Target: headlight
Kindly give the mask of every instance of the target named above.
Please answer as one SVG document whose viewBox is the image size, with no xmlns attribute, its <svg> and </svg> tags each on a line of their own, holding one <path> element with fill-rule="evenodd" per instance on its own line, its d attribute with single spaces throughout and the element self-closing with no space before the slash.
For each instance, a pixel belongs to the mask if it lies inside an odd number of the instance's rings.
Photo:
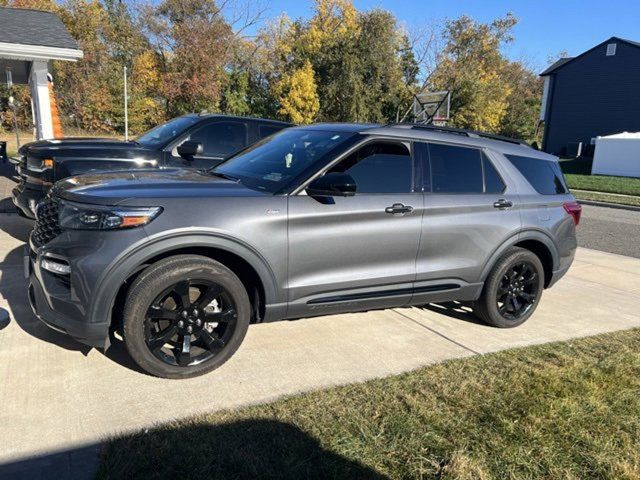
<svg viewBox="0 0 640 480">
<path fill-rule="evenodd" d="M 27 157 L 27 163 L 26 161 L 27 170 L 38 172 L 42 172 L 46 170 L 54 168 L 54 160 L 51 158 L 47 158 L 41 159 L 39 158 Z"/>
<path fill-rule="evenodd" d="M 162 211 L 162 207 L 115 207 L 78 204 L 64 201 L 60 203 L 59 218 L 59 224 L 61 228 L 66 229 L 89 230 L 111 230 L 138 227 L 147 224 L 159 215 Z"/>
</svg>

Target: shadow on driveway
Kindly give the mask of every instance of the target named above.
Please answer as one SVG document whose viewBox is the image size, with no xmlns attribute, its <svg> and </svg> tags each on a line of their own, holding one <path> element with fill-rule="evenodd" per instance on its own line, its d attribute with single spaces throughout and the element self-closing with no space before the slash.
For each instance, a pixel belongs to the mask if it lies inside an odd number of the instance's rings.
<svg viewBox="0 0 640 480">
<path fill-rule="evenodd" d="M 455 301 L 450 302 L 445 302 L 421 305 L 415 308 L 427 310 L 444 315 L 448 316 L 448 317 L 467 322 L 482 325 L 487 325 L 475 316 L 472 309 L 468 304 Z"/>
<path fill-rule="evenodd" d="M 325 448 L 314 438 L 296 426 L 291 424 L 269 419 L 252 419 L 223 424 L 188 424 L 180 427 L 162 428 L 112 441 L 104 450 L 97 478 L 151 478 L 157 471 L 158 465 L 162 465 L 163 476 L 167 478 L 228 478 L 253 479 L 257 478 L 310 479 L 382 479 L 386 477 L 355 460 L 346 458 Z"/>
</svg>

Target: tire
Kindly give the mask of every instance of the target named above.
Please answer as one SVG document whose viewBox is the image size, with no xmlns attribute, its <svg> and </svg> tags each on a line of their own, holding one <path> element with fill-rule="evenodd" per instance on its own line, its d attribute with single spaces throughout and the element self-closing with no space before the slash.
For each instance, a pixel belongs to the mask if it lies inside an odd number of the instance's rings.
<svg viewBox="0 0 640 480">
<path fill-rule="evenodd" d="M 487 277 L 480 297 L 473 305 L 474 313 L 487 324 L 501 328 L 511 328 L 521 325 L 534 313 L 540 300 L 544 286 L 544 270 L 541 262 L 535 254 L 528 250 L 517 247 L 512 247 L 503 256 L 499 258 Z M 518 305 L 522 306 L 521 312 L 516 309 Z M 526 277 L 526 281 L 520 279 Z"/>
<path fill-rule="evenodd" d="M 222 264 L 207 257 L 195 255 L 178 255 L 160 261 L 144 270 L 131 286 L 126 298 L 123 317 L 123 337 L 128 352 L 137 365 L 145 371 L 155 376 L 174 379 L 189 378 L 205 374 L 221 366 L 236 352 L 244 338 L 250 322 L 251 304 L 244 285 L 234 273 Z M 218 291 L 222 291 L 213 300 L 208 299 Z"/>
</svg>

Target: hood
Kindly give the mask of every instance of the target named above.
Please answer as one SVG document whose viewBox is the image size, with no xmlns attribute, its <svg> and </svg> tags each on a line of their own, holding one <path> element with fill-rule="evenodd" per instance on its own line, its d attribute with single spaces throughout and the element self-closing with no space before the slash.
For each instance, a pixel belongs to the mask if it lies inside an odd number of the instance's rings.
<svg viewBox="0 0 640 480">
<path fill-rule="evenodd" d="M 61 139 L 41 140 L 28 143 L 20 147 L 19 152 L 22 155 L 29 155 L 40 156 L 44 155 L 57 156 L 77 156 L 78 154 L 95 156 L 96 155 L 104 156 L 107 152 L 113 152 L 121 157 L 123 152 L 144 152 L 150 150 L 139 143 L 132 141 L 125 142 L 121 140 L 105 138 L 67 138 Z"/>
<path fill-rule="evenodd" d="M 264 196 L 266 193 L 250 189 L 237 182 L 220 178 L 198 170 L 173 168 L 175 169 L 153 169 L 129 171 L 119 171 L 100 174 L 91 174 L 68 178 L 57 183 L 51 192 L 55 195 L 76 202 L 110 205 L 114 205 L 130 200 L 141 200 L 183 198 L 230 197 Z"/>
</svg>

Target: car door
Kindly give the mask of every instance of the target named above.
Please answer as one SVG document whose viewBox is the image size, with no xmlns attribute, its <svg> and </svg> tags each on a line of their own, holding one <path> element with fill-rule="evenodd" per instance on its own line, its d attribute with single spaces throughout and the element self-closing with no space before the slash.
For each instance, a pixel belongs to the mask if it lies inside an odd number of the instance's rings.
<svg viewBox="0 0 640 480">
<path fill-rule="evenodd" d="M 415 261 L 420 238 L 422 195 L 417 186 L 418 180 L 410 143 L 391 140 L 369 140 L 325 170 L 329 172 L 346 172 L 354 178 L 357 190 L 353 197 L 314 198 L 304 192 L 289 197 L 288 256 L 289 317 L 404 305 L 410 300 L 412 284 L 415 278 Z"/>
<path fill-rule="evenodd" d="M 481 274 L 490 257 L 502 243 L 519 231 L 521 225 L 519 197 L 504 179 L 507 172 L 499 172 L 491 153 L 478 148 L 448 144 L 416 142 L 414 149 L 421 162 L 424 180 L 424 199 L 422 215 L 422 232 L 417 261 L 416 291 L 412 303 L 433 301 L 442 290 L 461 289 L 455 296 L 462 300 L 474 298 L 479 291 Z"/>
<path fill-rule="evenodd" d="M 249 144 L 248 128 L 246 122 L 236 121 L 214 121 L 197 128 L 182 138 L 171 147 L 171 163 L 176 163 L 195 168 L 210 168 L 216 166 L 229 156 L 245 147 Z M 190 161 L 186 161 L 179 156 L 177 152 L 177 147 L 185 141 L 190 141 L 202 143 L 202 153 L 195 156 Z"/>
</svg>

